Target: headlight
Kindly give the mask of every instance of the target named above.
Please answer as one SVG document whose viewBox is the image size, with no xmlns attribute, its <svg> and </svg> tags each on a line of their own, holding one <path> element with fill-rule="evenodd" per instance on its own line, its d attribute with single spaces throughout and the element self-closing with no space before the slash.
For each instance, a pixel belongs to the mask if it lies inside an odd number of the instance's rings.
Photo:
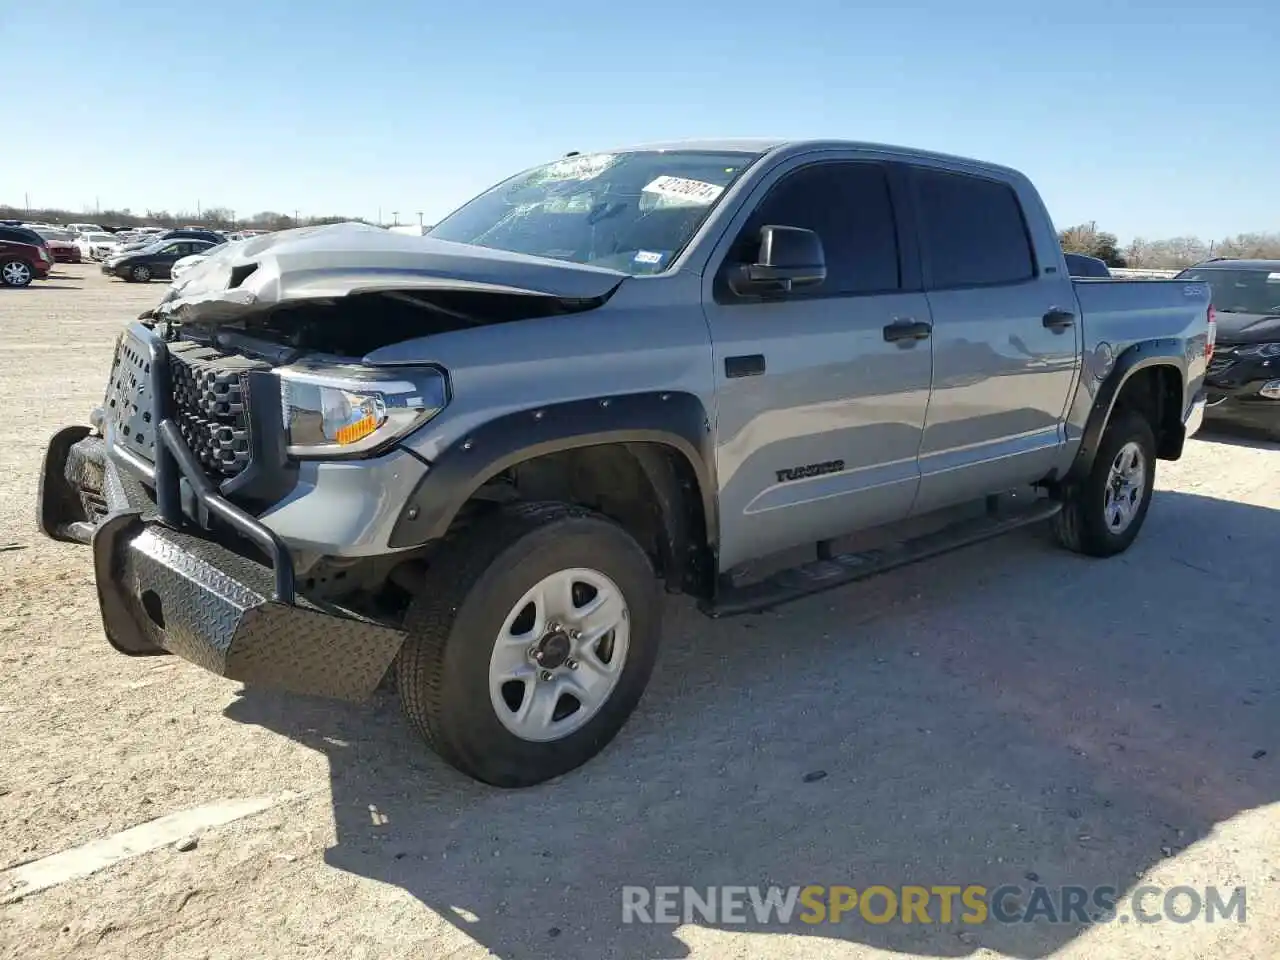
<svg viewBox="0 0 1280 960">
<path fill-rule="evenodd" d="M 1234 356 L 1240 358 L 1263 358 L 1280 357 L 1280 343 L 1265 343 L 1235 348 Z"/>
<path fill-rule="evenodd" d="M 331 458 L 363 455 L 382 448 L 420 426 L 442 410 L 448 400 L 447 380 L 441 371 L 431 368 L 397 368 L 393 370 L 376 370 L 355 366 L 297 366 L 278 368 L 287 451 L 290 455 L 307 458 Z"/>
</svg>

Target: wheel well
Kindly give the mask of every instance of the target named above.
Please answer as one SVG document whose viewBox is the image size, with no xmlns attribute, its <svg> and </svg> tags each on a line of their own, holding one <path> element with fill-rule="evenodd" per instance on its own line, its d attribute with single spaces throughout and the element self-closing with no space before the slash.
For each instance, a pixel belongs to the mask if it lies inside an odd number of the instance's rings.
<svg viewBox="0 0 1280 960">
<path fill-rule="evenodd" d="M 637 540 L 650 557 L 670 592 L 687 592 L 699 597 L 710 595 L 714 572 L 702 494 L 696 473 L 684 454 L 671 447 L 655 442 L 594 444 L 545 454 L 515 464 L 487 480 L 459 512 L 452 528 L 468 523 L 478 513 L 512 501 L 560 501 L 590 508 L 615 521 Z"/>
<path fill-rule="evenodd" d="M 1169 364 L 1161 364 L 1140 370 L 1126 381 L 1116 401 L 1114 411 L 1129 410 L 1139 413 L 1148 421 L 1156 438 L 1157 456 L 1162 459 L 1176 459 L 1181 455 L 1183 439 L 1182 420 L 1183 389 L 1181 376 L 1177 368 Z"/>
</svg>

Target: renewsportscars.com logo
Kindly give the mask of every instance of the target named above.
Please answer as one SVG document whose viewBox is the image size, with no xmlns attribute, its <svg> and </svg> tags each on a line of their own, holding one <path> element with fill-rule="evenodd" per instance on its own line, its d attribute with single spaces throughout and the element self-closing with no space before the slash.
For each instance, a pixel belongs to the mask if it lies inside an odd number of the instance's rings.
<svg viewBox="0 0 1280 960">
<path fill-rule="evenodd" d="M 748 924 L 834 924 L 850 922 L 920 924 L 1048 923 L 1057 924 L 1145 923 L 1246 922 L 1246 888 L 1138 886 L 1122 898 L 1120 889 L 1110 886 L 988 886 L 971 884 L 891 887 L 877 884 L 861 888 L 843 885 L 684 887 L 680 886 L 622 887 L 622 922 L 648 924 L 708 923 L 718 925 Z"/>
</svg>

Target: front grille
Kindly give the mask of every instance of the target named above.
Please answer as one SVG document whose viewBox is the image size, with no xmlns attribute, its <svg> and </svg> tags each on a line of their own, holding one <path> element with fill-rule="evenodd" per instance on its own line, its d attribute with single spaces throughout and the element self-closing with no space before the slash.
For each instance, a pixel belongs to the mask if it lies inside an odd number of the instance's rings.
<svg viewBox="0 0 1280 960">
<path fill-rule="evenodd" d="M 270 364 L 193 342 L 168 343 L 173 418 L 184 440 L 207 473 L 217 481 L 236 476 L 248 466 L 250 455 L 247 376 L 250 371 L 270 369 Z M 155 427 L 149 390 L 151 369 L 147 347 L 127 332 L 118 343 L 105 398 L 105 414 L 112 427 L 115 443 L 150 462 L 155 462 Z"/>
<path fill-rule="evenodd" d="M 170 343 L 170 372 L 175 409 L 175 418 L 184 439 L 204 468 L 211 474 L 224 478 L 236 476 L 248 465 L 250 459 L 247 375 L 250 371 L 269 368 L 269 364 L 250 358 L 222 352 L 214 348 L 193 343 Z"/>
</svg>

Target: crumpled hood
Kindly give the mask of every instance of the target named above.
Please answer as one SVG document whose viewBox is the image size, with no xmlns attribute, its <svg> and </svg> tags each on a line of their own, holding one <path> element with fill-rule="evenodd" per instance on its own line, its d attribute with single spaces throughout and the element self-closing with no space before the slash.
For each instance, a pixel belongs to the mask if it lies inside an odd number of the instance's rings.
<svg viewBox="0 0 1280 960">
<path fill-rule="evenodd" d="M 1280 341 L 1280 314 L 1248 314 L 1217 311 L 1215 315 L 1217 331 L 1216 338 L 1219 343 L 1244 344 L 1263 342 Z"/>
<path fill-rule="evenodd" d="M 466 290 L 587 300 L 608 296 L 628 275 L 619 271 L 433 239 L 402 234 L 359 223 L 342 223 L 281 231 L 229 244 L 183 275 L 154 312 L 159 315 L 174 314 L 204 321 L 228 319 L 284 301 L 338 298 L 352 294 L 386 291 Z"/>
</svg>

